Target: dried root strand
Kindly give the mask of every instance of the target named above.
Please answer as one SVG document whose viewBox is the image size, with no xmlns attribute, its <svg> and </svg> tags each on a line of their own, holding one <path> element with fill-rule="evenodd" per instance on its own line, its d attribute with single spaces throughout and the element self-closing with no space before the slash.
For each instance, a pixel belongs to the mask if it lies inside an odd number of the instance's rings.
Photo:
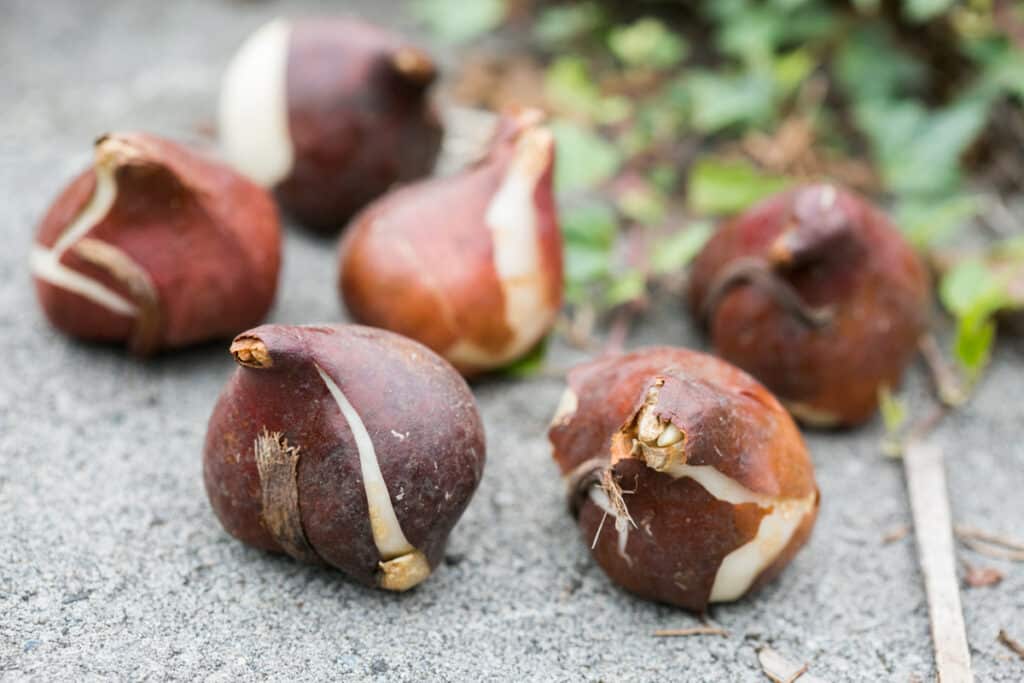
<svg viewBox="0 0 1024 683">
<path fill-rule="evenodd" d="M 1010 636 L 1005 630 L 1001 629 L 998 635 L 998 641 L 1020 657 L 1024 661 L 1024 645 Z"/>
<path fill-rule="evenodd" d="M 627 523 L 634 528 L 639 528 L 631 516 L 623 496 L 627 493 L 631 493 L 634 491 L 624 491 L 616 479 L 611 468 L 607 468 L 601 473 L 600 480 L 600 486 L 607 496 L 613 509 L 616 520 L 616 528 L 619 529 L 620 525 L 625 527 Z"/>
<path fill-rule="evenodd" d="M 835 316 L 831 307 L 813 307 L 805 302 L 798 291 L 763 259 L 749 257 L 737 259 L 721 270 L 711 282 L 701 310 L 702 317 L 706 320 L 710 320 L 726 295 L 738 286 L 747 285 L 754 287 L 769 297 L 786 312 L 810 328 L 819 328 L 827 326 Z"/>
<path fill-rule="evenodd" d="M 653 636 L 658 637 L 684 637 L 698 635 L 716 635 L 724 637 L 729 637 L 729 632 L 722 628 L 713 626 L 701 626 L 695 627 L 676 629 L 660 629 L 653 632 Z"/>
<path fill-rule="evenodd" d="M 955 529 L 956 535 L 960 542 L 975 552 L 994 558 L 1015 561 L 1024 561 L 1024 543 L 996 534 L 964 525 L 957 525 Z"/>
<path fill-rule="evenodd" d="M 297 560 L 320 564 L 321 560 L 306 538 L 301 520 L 296 477 L 299 460 L 299 447 L 290 445 L 280 432 L 270 432 L 265 428 L 257 437 L 254 445 L 256 462 L 262 489 L 262 519 L 266 528 L 285 552 Z"/>
</svg>

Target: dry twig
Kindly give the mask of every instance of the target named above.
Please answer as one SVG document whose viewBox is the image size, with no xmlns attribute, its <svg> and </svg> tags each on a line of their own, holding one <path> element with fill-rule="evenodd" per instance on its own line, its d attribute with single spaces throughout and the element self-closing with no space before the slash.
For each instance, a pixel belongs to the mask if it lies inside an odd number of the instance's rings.
<svg viewBox="0 0 1024 683">
<path fill-rule="evenodd" d="M 1023 659 L 1024 659 L 1024 646 L 1018 641 L 1012 638 L 1006 631 L 1001 629 L 998 635 L 998 641 Z"/>
<path fill-rule="evenodd" d="M 909 535 L 910 529 L 910 525 L 902 525 L 886 532 L 882 539 L 883 544 L 889 544 L 903 539 Z"/>
<path fill-rule="evenodd" d="M 1024 552 L 1024 542 L 1018 541 L 1005 536 L 966 525 L 956 525 L 955 530 L 958 537 L 962 539 L 968 538 L 1004 548 L 1008 550 Z"/>
<path fill-rule="evenodd" d="M 973 538 L 967 537 L 960 537 L 961 543 L 973 551 L 992 558 L 1019 562 L 1024 561 L 1024 551 L 1016 551 L 1008 549 Z"/>
<path fill-rule="evenodd" d="M 967 398 L 967 394 L 960 379 L 944 356 L 934 335 L 928 332 L 919 342 L 919 348 L 935 387 L 938 398 L 944 406 L 955 407 L 964 403 Z"/>
<path fill-rule="evenodd" d="M 973 682 L 973 677 L 956 572 L 952 523 L 941 447 L 933 442 L 910 441 L 903 458 L 914 524 L 919 561 L 924 579 L 938 674 L 943 683 Z"/>
<path fill-rule="evenodd" d="M 767 677 L 776 683 L 792 683 L 798 679 L 803 683 L 825 683 L 820 678 L 807 674 L 808 663 L 797 664 L 789 660 L 777 652 L 768 647 L 763 647 L 758 652 L 758 659 L 763 671 Z"/>
<path fill-rule="evenodd" d="M 654 637 L 681 637 L 697 635 L 716 635 L 728 637 L 728 632 L 723 628 L 711 626 L 694 627 L 677 629 L 661 629 L 653 632 Z"/>
</svg>

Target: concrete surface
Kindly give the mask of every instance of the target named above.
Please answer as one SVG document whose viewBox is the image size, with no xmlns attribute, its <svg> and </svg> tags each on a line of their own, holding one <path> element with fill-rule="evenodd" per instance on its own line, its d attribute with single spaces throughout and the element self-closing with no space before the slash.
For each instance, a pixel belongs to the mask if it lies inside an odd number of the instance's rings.
<svg viewBox="0 0 1024 683">
<path fill-rule="evenodd" d="M 245 548 L 222 532 L 207 503 L 201 484 L 200 453 L 208 412 L 233 365 L 221 344 L 138 363 L 118 351 L 77 345 L 50 330 L 37 308 L 25 263 L 36 222 L 62 184 L 88 160 L 91 139 L 108 129 L 141 128 L 184 136 L 212 117 L 217 78 L 230 52 L 244 35 L 274 13 L 312 9 L 312 5 L 236 1 L 102 2 L 6 0 L 0 22 L 0 223 L 5 231 L 0 256 L 0 678 L 5 680 L 168 679 L 225 681 L 266 679 L 429 680 L 642 680 L 723 681 L 762 680 L 754 653 L 767 644 L 831 681 L 929 680 L 934 676 L 925 604 L 911 536 L 885 545 L 883 536 L 909 519 L 900 465 L 879 455 L 879 423 L 853 433 L 810 435 L 823 497 L 822 513 L 812 541 L 781 579 L 751 599 L 715 609 L 712 616 L 730 636 L 656 639 L 653 629 L 695 625 L 685 612 L 636 600 L 613 587 L 594 564 L 567 513 L 544 433 L 562 387 L 555 380 L 489 381 L 475 387 L 489 436 L 489 463 L 478 495 L 452 536 L 447 563 L 417 591 L 399 596 L 362 589 L 334 574 Z M 1004 343 L 975 399 L 938 430 L 946 449 L 955 516 L 960 522 L 1020 536 L 1024 509 L 1024 410 L 1021 406 L 1024 348 Z M 964 591 L 967 624 L 979 681 L 1024 680 L 1024 663 L 995 641 L 1000 627 L 1024 641 L 1024 568 L 964 553 L 963 559 L 1007 571 L 1001 585 Z M 339 319 L 333 244 L 289 229 L 279 300 L 270 320 L 297 323 Z M 702 343 L 674 303 L 663 300 L 637 330 L 631 343 Z M 393 22 L 400 20 L 394 2 L 359 2 L 362 15 Z M 583 356 L 556 344 L 553 363 L 564 366 Z M 917 370 L 908 385 L 920 406 L 926 389 Z"/>
</svg>

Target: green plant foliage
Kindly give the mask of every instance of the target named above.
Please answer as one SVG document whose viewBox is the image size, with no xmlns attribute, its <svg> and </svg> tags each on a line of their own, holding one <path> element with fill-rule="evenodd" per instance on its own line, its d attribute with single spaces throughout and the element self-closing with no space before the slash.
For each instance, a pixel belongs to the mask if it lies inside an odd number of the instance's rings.
<svg viewBox="0 0 1024 683">
<path fill-rule="evenodd" d="M 608 37 L 608 44 L 612 53 L 625 64 L 632 67 L 642 67 L 654 69 L 665 69 L 675 66 L 684 59 L 689 49 L 683 38 L 667 29 L 661 21 L 651 18 L 643 18 L 630 25 L 613 28 Z"/>
<path fill-rule="evenodd" d="M 533 376 L 540 372 L 544 369 L 549 343 L 549 337 L 545 337 L 536 345 L 526 355 L 501 369 L 501 374 L 513 378 L 525 378 Z"/>
<path fill-rule="evenodd" d="M 622 156 L 618 148 L 594 131 L 573 122 L 562 120 L 551 124 L 556 140 L 556 149 L 557 161 L 555 173 L 555 187 L 559 194 L 582 190 L 590 189 L 607 180 L 617 172 L 622 162 Z"/>
<path fill-rule="evenodd" d="M 413 0 L 410 6 L 413 15 L 427 26 L 438 39 L 450 43 L 464 43 L 479 37 L 500 25 L 505 16 L 506 8 L 504 0 L 473 0 L 469 2 L 462 0 Z"/>
<path fill-rule="evenodd" d="M 510 25 L 506 37 L 528 30 L 533 57 L 543 62 L 543 95 L 553 116 L 557 147 L 556 185 L 565 240 L 567 301 L 598 311 L 645 295 L 649 278 L 669 277 L 683 269 L 711 233 L 710 218 L 732 215 L 799 180 L 825 175 L 873 189 L 912 243 L 923 252 L 956 244 L 961 233 L 986 206 L 968 183 L 975 142 L 1012 104 L 1024 101 L 1024 51 L 1014 46 L 988 0 L 898 0 L 883 7 L 881 0 L 701 0 L 681 9 L 679 0 L 639 3 L 555 0 L 532 4 L 533 19 Z M 958 266 L 941 281 L 942 298 L 957 321 L 956 356 L 975 377 L 989 357 L 998 310 L 1024 304 L 1024 276 L 1011 276 L 1013 259 L 985 254 Z M 468 40 L 496 26 L 506 12 L 504 0 L 411 0 L 420 16 L 445 40 Z M 624 234 L 645 229 L 654 240 L 645 264 L 624 243 Z M 677 218 L 691 227 L 665 236 L 666 223 Z M 959 64 L 955 74 L 939 70 L 952 60 Z M 872 175 L 854 161 L 869 162 Z"/>
<path fill-rule="evenodd" d="M 620 121 L 631 113 L 631 104 L 628 99 L 620 96 L 604 96 L 592 79 L 587 61 L 577 56 L 564 56 L 555 59 L 545 73 L 545 90 L 551 102 L 561 110 L 576 114 L 581 118 L 587 118 L 599 123 L 612 123 Z"/>
<path fill-rule="evenodd" d="M 642 184 L 629 189 L 622 193 L 618 198 L 617 205 L 620 212 L 626 217 L 638 223 L 648 225 L 660 222 L 664 216 L 667 208 L 666 197 L 652 184 Z"/>
<path fill-rule="evenodd" d="M 894 218 L 897 226 L 903 231 L 914 246 L 923 250 L 945 242 L 957 232 L 965 222 L 974 216 L 979 208 L 979 201 L 975 196 L 966 194 L 954 194 L 949 196 L 920 199 L 912 197 L 902 198 L 895 206 Z"/>
<path fill-rule="evenodd" d="M 934 18 L 948 11 L 954 4 L 954 0 L 904 0 L 903 4 L 904 12 L 912 21 L 923 22 Z"/>
<path fill-rule="evenodd" d="M 836 52 L 834 67 L 836 76 L 843 89 L 858 103 L 888 99 L 913 92 L 924 79 L 925 67 L 896 45 L 888 27 L 880 22 L 869 22 L 852 31 L 846 40 L 841 43 Z"/>
<path fill-rule="evenodd" d="M 618 230 L 618 217 L 608 205 L 598 200 L 589 200 L 565 206 L 560 213 L 565 252 L 565 271 L 566 299 L 573 304 L 585 303 L 589 298 L 592 288 L 610 279 L 612 250 L 616 242 Z"/>
<path fill-rule="evenodd" d="M 980 257 L 964 261 L 954 268 L 941 280 L 940 297 L 945 307 L 956 316 L 957 322 L 956 338 L 954 344 L 954 354 L 971 379 L 976 378 L 987 363 L 995 336 L 994 314 L 1011 302 L 1007 286 L 1009 278 L 991 270 Z M 1020 264 L 1024 268 L 1024 258 Z"/>
<path fill-rule="evenodd" d="M 763 174 L 750 163 L 743 161 L 718 159 L 713 157 L 705 157 L 693 165 L 689 178 L 688 206 L 698 215 L 727 215 L 741 212 L 759 200 L 784 188 L 792 182 L 787 178 Z"/>
<path fill-rule="evenodd" d="M 747 126 L 763 124 L 772 119 L 774 114 L 773 101 L 774 83 L 767 74 L 717 72 L 708 70 L 693 70 L 686 80 L 686 86 L 691 102 L 691 124 L 698 131 L 704 133 L 715 133 L 732 126 Z"/>
<path fill-rule="evenodd" d="M 641 271 L 634 269 L 627 269 L 616 277 L 611 283 L 605 294 L 605 302 L 608 307 L 613 307 L 641 298 L 645 293 L 647 279 Z"/>
<path fill-rule="evenodd" d="M 690 263 L 714 232 L 713 224 L 709 221 L 695 221 L 686 228 L 656 242 L 653 246 L 651 254 L 651 265 L 654 272 L 659 275 L 665 275 L 678 272 Z"/>
<path fill-rule="evenodd" d="M 979 134 L 987 118 L 988 103 L 979 98 L 963 99 L 952 106 L 930 111 L 916 101 L 880 101 L 865 102 L 854 109 L 855 119 L 870 141 L 873 154 L 887 187 L 897 194 L 941 194 L 956 189 L 961 180 L 960 159 L 969 145 Z"/>
<path fill-rule="evenodd" d="M 545 8 L 538 17 L 533 30 L 534 38 L 543 45 L 555 47 L 578 39 L 604 25 L 606 19 L 603 11 L 596 2 L 579 2 L 569 5 L 558 5 Z"/>
<path fill-rule="evenodd" d="M 879 407 L 886 433 L 882 443 L 883 453 L 891 457 L 898 457 L 902 451 L 902 434 L 906 424 L 909 412 L 905 401 L 894 394 L 888 386 L 882 386 L 879 390 Z"/>
</svg>

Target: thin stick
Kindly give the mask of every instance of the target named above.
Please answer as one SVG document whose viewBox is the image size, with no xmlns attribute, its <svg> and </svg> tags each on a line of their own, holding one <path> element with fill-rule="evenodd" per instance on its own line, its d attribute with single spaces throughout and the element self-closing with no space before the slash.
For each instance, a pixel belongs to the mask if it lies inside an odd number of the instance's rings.
<svg viewBox="0 0 1024 683">
<path fill-rule="evenodd" d="M 1006 631 L 1001 629 L 999 632 L 998 637 L 999 642 L 1004 645 L 1023 659 L 1024 659 L 1024 645 L 1012 638 Z"/>
<path fill-rule="evenodd" d="M 1000 546 L 968 537 L 961 537 L 960 540 L 966 547 L 979 554 L 993 558 L 1019 562 L 1024 561 L 1024 551 L 1013 551 Z"/>
<path fill-rule="evenodd" d="M 1005 548 L 1011 550 L 1024 552 L 1024 543 L 1004 536 L 965 525 L 956 525 L 955 529 L 957 536 L 963 539 L 969 538 Z"/>
<path fill-rule="evenodd" d="M 705 626 L 677 629 L 664 629 L 653 631 L 654 637 L 679 637 L 697 635 L 716 635 L 728 637 L 728 632 L 724 629 L 718 627 Z"/>
<path fill-rule="evenodd" d="M 919 560 L 925 584 L 938 677 L 942 683 L 970 683 L 973 679 L 956 570 L 952 523 L 941 447 L 931 441 L 910 441 L 903 459 L 909 493 Z"/>
<path fill-rule="evenodd" d="M 758 659 L 763 671 L 768 678 L 777 683 L 792 683 L 798 679 L 803 683 L 824 683 L 823 680 L 807 673 L 808 669 L 808 663 L 796 664 L 769 647 L 763 647 L 757 653 Z"/>
<path fill-rule="evenodd" d="M 935 387 L 938 398 L 946 406 L 955 407 L 965 402 L 967 395 L 959 378 L 944 356 L 934 334 L 928 333 L 919 340 L 919 348 Z"/>
</svg>

